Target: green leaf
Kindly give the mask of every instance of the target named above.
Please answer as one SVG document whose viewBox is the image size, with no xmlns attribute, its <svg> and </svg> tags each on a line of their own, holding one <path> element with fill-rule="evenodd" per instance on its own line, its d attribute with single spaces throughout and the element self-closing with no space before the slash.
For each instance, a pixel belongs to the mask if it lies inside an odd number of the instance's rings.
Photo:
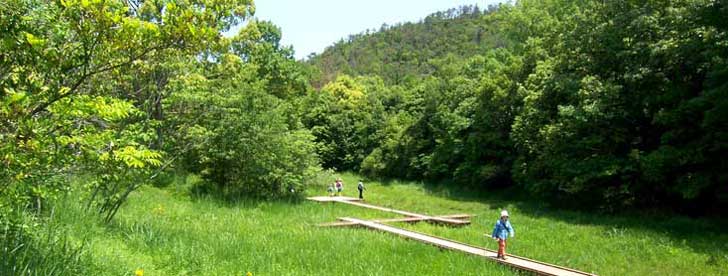
<svg viewBox="0 0 728 276">
<path fill-rule="evenodd" d="M 25 32 L 24 33 L 26 40 L 31 46 L 36 47 L 40 47 L 44 45 L 45 44 L 45 40 L 37 37 L 31 33 Z"/>
</svg>

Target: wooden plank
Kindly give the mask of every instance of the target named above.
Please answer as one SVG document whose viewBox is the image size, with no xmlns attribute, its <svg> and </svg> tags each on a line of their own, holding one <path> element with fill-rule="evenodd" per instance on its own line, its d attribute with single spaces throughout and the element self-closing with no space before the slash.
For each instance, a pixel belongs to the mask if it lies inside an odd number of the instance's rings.
<svg viewBox="0 0 728 276">
<path fill-rule="evenodd" d="M 315 197 L 309 197 L 306 199 L 319 202 L 333 202 L 352 201 L 361 201 L 361 199 L 351 197 L 339 196 L 319 196 Z"/>
<path fill-rule="evenodd" d="M 352 218 L 340 218 L 344 221 L 351 222 L 372 229 L 392 233 L 407 238 L 446 249 L 463 252 L 484 257 L 516 268 L 533 272 L 542 275 L 565 275 L 569 276 L 576 275 L 595 275 L 589 273 L 532 260 L 510 254 L 506 260 L 496 259 L 497 252 L 487 249 L 424 234 L 412 231 L 394 227 L 379 223 Z"/>
<path fill-rule="evenodd" d="M 394 222 L 405 222 L 414 223 L 422 221 L 427 221 L 427 218 L 417 217 L 408 217 L 404 218 L 380 219 L 370 220 L 379 223 Z M 344 221 L 335 222 L 329 223 L 319 224 L 319 226 L 324 227 L 332 227 L 355 226 L 359 225 L 356 223 Z M 467 219 L 473 216 L 466 214 L 455 214 L 457 215 L 436 216 L 439 218 L 463 219 Z"/>
<path fill-rule="evenodd" d="M 422 218 L 428 221 L 444 224 L 459 226 L 469 225 L 471 221 L 467 221 L 449 218 L 437 217 L 429 216 L 410 212 L 398 210 L 390 208 L 373 205 L 360 202 L 351 201 L 345 200 L 337 200 L 340 202 L 361 207 L 373 209 L 382 211 L 395 213 L 410 217 Z"/>
<path fill-rule="evenodd" d="M 312 197 L 306 198 L 313 201 L 324 202 L 339 202 L 356 206 L 378 210 L 382 211 L 395 213 L 410 217 L 424 218 L 429 222 L 444 224 L 455 226 L 460 226 L 469 225 L 471 221 L 467 221 L 455 219 L 429 216 L 405 211 L 398 210 L 390 208 L 373 205 L 360 202 L 361 200 L 357 198 L 346 197 L 340 196 L 320 196 L 316 197 Z"/>
</svg>

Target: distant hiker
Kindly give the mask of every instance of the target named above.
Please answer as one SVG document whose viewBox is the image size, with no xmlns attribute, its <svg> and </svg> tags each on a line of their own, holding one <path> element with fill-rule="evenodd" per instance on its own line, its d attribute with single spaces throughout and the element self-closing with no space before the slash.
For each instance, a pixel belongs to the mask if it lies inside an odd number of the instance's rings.
<svg viewBox="0 0 728 276">
<path fill-rule="evenodd" d="M 498 253 L 497 257 L 505 261 L 506 238 L 507 240 L 509 233 L 511 238 L 513 238 L 515 233 L 514 230 L 509 221 L 509 216 L 507 210 L 502 210 L 500 219 L 496 223 L 492 234 L 492 238 L 498 241 Z"/>
<path fill-rule="evenodd" d="M 337 196 L 340 196 L 342 194 L 343 188 L 343 182 L 340 178 L 336 180 L 335 185 L 337 193 Z"/>
<path fill-rule="evenodd" d="M 332 184 L 329 185 L 327 190 L 329 195 L 330 196 L 334 196 L 335 191 L 333 182 Z"/>
<path fill-rule="evenodd" d="M 359 198 L 363 200 L 364 199 L 363 196 L 363 192 L 365 189 L 364 185 L 362 181 L 363 180 L 359 180 L 357 188 L 359 192 Z"/>
</svg>

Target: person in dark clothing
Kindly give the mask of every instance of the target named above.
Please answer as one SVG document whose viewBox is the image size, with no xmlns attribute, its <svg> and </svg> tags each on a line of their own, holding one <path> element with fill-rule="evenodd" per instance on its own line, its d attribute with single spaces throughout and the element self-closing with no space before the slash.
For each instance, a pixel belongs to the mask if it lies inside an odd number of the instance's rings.
<svg viewBox="0 0 728 276">
<path fill-rule="evenodd" d="M 359 180 L 357 188 L 359 192 L 359 198 L 363 200 L 364 199 L 363 196 L 363 192 L 365 189 L 363 182 L 360 180 Z"/>
</svg>

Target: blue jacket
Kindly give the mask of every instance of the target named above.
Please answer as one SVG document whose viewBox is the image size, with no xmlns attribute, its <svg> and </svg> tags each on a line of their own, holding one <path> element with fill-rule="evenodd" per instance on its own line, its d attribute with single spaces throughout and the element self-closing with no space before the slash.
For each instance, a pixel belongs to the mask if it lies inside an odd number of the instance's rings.
<svg viewBox="0 0 728 276">
<path fill-rule="evenodd" d="M 508 236 L 509 232 L 510 233 L 512 237 L 515 233 L 515 232 L 509 221 L 506 221 L 504 224 L 503 221 L 499 219 L 496 223 L 493 232 L 492 237 L 495 238 L 506 240 Z"/>
</svg>

